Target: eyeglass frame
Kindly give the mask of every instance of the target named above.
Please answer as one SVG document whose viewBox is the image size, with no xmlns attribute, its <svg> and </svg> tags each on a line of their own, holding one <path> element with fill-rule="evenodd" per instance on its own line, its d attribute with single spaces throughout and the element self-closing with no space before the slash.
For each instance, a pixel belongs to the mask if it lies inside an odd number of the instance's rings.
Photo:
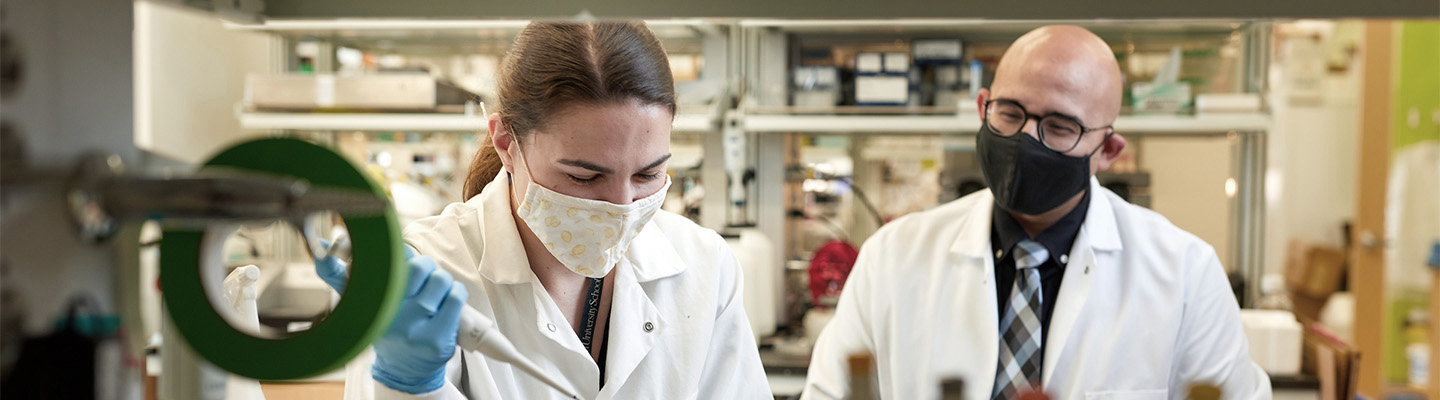
<svg viewBox="0 0 1440 400">
<path fill-rule="evenodd" d="M 1098 147 L 1088 154 L 1092 155 L 1103 147 L 1105 141 L 1115 134 L 1113 124 L 1094 128 L 1088 128 L 1077 118 L 1061 113 L 1051 113 L 1039 116 L 1030 114 L 1019 102 L 1007 99 L 988 99 L 984 104 L 982 124 L 995 131 L 995 126 L 989 124 L 990 110 L 993 103 L 1000 102 L 1012 104 L 1020 109 L 1023 118 L 1019 128 L 1006 136 L 1022 133 L 1025 125 L 1033 119 L 1037 122 L 1036 131 L 1041 143 L 1048 149 L 1064 154 L 1076 149 L 1086 133 L 1106 129 L 1111 129 Z M 1076 124 L 1080 129 L 1075 141 L 1069 149 L 1063 150 L 1056 149 L 1044 140 L 1043 120 L 1052 117 L 1057 117 L 1066 119 Z"/>
</svg>

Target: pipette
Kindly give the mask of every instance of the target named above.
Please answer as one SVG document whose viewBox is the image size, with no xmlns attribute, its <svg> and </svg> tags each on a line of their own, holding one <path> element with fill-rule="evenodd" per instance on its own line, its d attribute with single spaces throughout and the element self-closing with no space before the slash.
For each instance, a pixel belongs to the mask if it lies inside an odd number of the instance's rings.
<svg viewBox="0 0 1440 400">
<path fill-rule="evenodd" d="M 575 392 L 568 387 L 547 374 L 526 357 L 503 335 L 497 330 L 494 322 L 468 304 L 462 308 L 457 339 L 458 346 L 466 350 L 477 351 L 493 359 L 507 363 L 527 373 L 572 399 L 579 399 Z M 326 254 L 349 262 L 351 242 L 346 234 L 342 232 L 336 234 Z"/>
</svg>

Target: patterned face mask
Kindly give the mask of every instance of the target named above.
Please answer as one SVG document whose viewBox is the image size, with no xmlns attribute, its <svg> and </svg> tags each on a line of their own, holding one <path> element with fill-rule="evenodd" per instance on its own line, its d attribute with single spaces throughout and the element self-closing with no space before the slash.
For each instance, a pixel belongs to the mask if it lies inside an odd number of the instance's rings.
<svg viewBox="0 0 1440 400">
<path fill-rule="evenodd" d="M 660 208 L 671 184 L 667 174 L 664 186 L 654 194 L 626 205 L 619 205 L 603 201 L 579 198 L 559 193 L 544 187 L 531 180 L 517 214 L 557 260 L 576 273 L 591 278 L 600 278 L 608 275 L 623 256 L 631 242 Z M 521 149 L 520 155 L 528 171 L 528 163 Z"/>
</svg>

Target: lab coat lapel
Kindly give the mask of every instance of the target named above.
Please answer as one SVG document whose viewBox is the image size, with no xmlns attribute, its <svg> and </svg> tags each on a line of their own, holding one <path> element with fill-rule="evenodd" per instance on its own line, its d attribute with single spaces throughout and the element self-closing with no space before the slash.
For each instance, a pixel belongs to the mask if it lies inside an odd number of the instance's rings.
<svg viewBox="0 0 1440 400">
<path fill-rule="evenodd" d="M 952 321 L 950 332 L 968 331 L 971 340 L 955 342 L 963 350 L 956 353 L 979 360 L 991 360 L 970 365 L 968 376 L 988 377 L 980 381 L 984 386 L 986 394 L 990 393 L 998 365 L 999 354 L 999 319 L 997 307 L 996 284 L 993 278 L 994 260 L 990 252 L 991 247 L 990 234 L 994 204 L 993 198 L 976 199 L 985 206 L 972 207 L 960 222 L 959 234 L 950 249 L 952 264 L 959 268 L 959 275 L 963 277 L 954 281 L 975 285 L 967 290 L 955 290 L 957 298 L 951 300 L 963 311 L 958 318 L 947 306 L 935 308 L 949 315 L 935 315 L 942 320 Z M 989 197 L 987 190 L 983 196 Z"/>
<path fill-rule="evenodd" d="M 1061 366 L 1057 363 L 1065 349 L 1069 337 L 1089 295 L 1093 276 L 1095 272 L 1095 258 L 1093 250 L 1089 245 L 1083 228 L 1076 241 L 1070 256 L 1071 259 L 1078 262 L 1072 263 L 1066 268 L 1060 290 L 1046 335 L 1046 342 L 1043 366 L 1043 386 L 1048 387 L 1055 370 Z"/>
<path fill-rule="evenodd" d="M 650 352 L 656 340 L 666 330 L 666 323 L 656 307 L 637 280 L 634 269 L 627 258 L 617 269 L 615 286 L 611 306 L 612 311 L 608 327 L 611 342 L 607 354 L 605 383 L 602 388 L 602 396 L 607 393 L 613 395 L 628 379 Z"/>
<path fill-rule="evenodd" d="M 1109 191 L 1104 189 L 1092 178 L 1090 203 L 1085 221 L 1073 245 L 1069 257 L 1073 262 L 1067 266 L 1046 335 L 1046 341 L 1043 365 L 1043 386 L 1048 387 L 1056 370 L 1061 367 L 1059 363 L 1066 350 L 1067 343 L 1089 297 L 1094 276 L 1105 268 L 1114 266 L 1098 262 L 1097 251 L 1105 253 L 1121 250 L 1120 243 Z"/>
</svg>

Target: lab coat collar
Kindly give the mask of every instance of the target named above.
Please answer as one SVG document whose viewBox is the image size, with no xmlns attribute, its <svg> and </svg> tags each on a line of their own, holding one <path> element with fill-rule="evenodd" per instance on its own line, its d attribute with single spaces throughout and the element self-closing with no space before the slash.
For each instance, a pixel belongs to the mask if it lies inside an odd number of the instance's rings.
<svg viewBox="0 0 1440 400">
<path fill-rule="evenodd" d="M 502 170 L 479 194 L 468 201 L 473 206 L 481 209 L 483 228 L 483 247 L 479 271 L 481 275 L 497 284 L 513 284 L 530 282 L 536 279 L 529 265 L 513 214 L 510 207 L 511 196 L 509 175 Z"/>
<path fill-rule="evenodd" d="M 687 264 L 680 256 L 664 233 L 652 218 L 632 242 L 627 250 L 626 256 L 634 266 L 635 276 L 638 282 L 647 282 L 676 275 L 682 272 L 687 268 Z M 657 218 L 662 215 L 657 213 Z"/>
<path fill-rule="evenodd" d="M 959 222 L 959 234 L 949 250 L 953 253 L 972 258 L 982 259 L 989 257 L 990 247 L 990 236 L 994 203 L 993 194 L 988 189 L 974 194 L 975 198 L 969 200 L 975 205 L 962 213 Z M 963 199 L 958 201 L 967 201 Z"/>
<path fill-rule="evenodd" d="M 973 258 L 992 257 L 990 236 L 994 203 L 993 194 L 988 190 L 975 194 L 976 198 L 970 200 L 976 205 L 963 213 L 959 222 L 959 233 L 950 248 L 951 252 Z M 1099 185 L 1098 180 L 1092 177 L 1090 187 L 1090 198 L 1086 218 L 1080 230 L 1088 232 L 1088 241 L 1076 240 L 1075 244 L 1087 244 L 1097 251 L 1117 251 L 1122 248 L 1110 197 L 1111 192 Z"/>
<path fill-rule="evenodd" d="M 1118 227 L 1112 204 L 1111 204 L 1113 193 L 1099 184 L 1097 179 L 1091 177 L 1091 196 L 1088 214 L 1082 228 L 1090 234 L 1088 241 L 1092 248 L 1098 251 L 1118 251 L 1123 248 L 1119 234 Z"/>
<path fill-rule="evenodd" d="M 511 196 L 509 175 L 502 171 L 476 196 L 467 202 L 481 209 L 483 217 L 484 247 L 479 268 L 481 275 L 498 284 L 513 284 L 530 282 L 536 279 L 530 268 L 519 234 L 515 219 L 510 207 Z M 684 271 L 687 265 L 652 218 L 631 243 L 626 255 L 634 269 L 637 281 L 646 282 L 675 275 Z"/>
</svg>

